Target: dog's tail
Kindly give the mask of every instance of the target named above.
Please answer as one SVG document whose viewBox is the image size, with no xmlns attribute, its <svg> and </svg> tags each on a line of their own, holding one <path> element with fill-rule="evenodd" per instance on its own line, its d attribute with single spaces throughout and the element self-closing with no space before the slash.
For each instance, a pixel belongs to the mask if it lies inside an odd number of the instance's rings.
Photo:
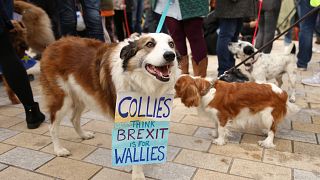
<svg viewBox="0 0 320 180">
<path fill-rule="evenodd" d="M 288 116 L 293 115 L 294 115 L 300 111 L 301 109 L 301 108 L 293 103 L 292 103 L 288 101 L 287 102 L 286 104 L 287 108 L 287 115 L 290 115 Z"/>
<path fill-rule="evenodd" d="M 44 10 L 37 6 L 27 2 L 14 0 L 14 8 L 15 12 L 22 14 L 22 21 L 24 24 L 26 28 L 27 34 L 26 36 L 28 45 L 34 50 L 38 53 L 40 53 L 50 44 L 55 41 L 54 33 L 53 32 L 51 28 L 51 23 L 49 18 L 47 14 Z"/>
<path fill-rule="evenodd" d="M 296 47 L 294 43 L 292 43 L 286 47 L 285 50 L 285 54 L 289 55 L 292 54 L 290 55 L 295 55 L 296 53 Z"/>
</svg>

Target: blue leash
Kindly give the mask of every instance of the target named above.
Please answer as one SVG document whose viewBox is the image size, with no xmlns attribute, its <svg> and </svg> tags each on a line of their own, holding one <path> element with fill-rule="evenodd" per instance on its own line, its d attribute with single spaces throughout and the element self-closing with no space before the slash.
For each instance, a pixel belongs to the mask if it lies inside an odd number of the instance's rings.
<svg viewBox="0 0 320 180">
<path fill-rule="evenodd" d="M 164 10 L 162 13 L 159 23 L 156 30 L 156 33 L 160 33 L 161 30 L 163 26 L 165 19 L 165 18 L 167 15 L 170 5 L 170 4 L 172 0 L 168 0 Z"/>
</svg>

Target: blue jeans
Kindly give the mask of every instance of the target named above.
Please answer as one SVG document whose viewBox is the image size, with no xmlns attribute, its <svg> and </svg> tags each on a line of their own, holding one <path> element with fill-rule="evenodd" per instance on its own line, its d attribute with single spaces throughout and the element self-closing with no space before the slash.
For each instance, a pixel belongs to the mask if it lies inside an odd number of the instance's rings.
<svg viewBox="0 0 320 180">
<path fill-rule="evenodd" d="M 86 32 L 88 37 L 90 38 L 94 38 L 99 40 L 104 41 L 104 37 L 101 18 L 99 11 L 100 5 L 100 1 L 98 0 L 80 0 L 81 5 L 83 10 L 83 16 L 86 26 Z M 76 26 L 77 21 L 76 16 L 76 11 L 75 0 L 58 0 L 59 14 L 60 12 L 61 34 L 64 35 L 77 35 Z"/>
<path fill-rule="evenodd" d="M 144 0 L 134 0 L 134 9 L 132 13 L 133 27 L 132 26 L 133 31 L 138 33 L 141 34 L 142 30 L 142 26 L 141 28 L 142 22 L 142 18 L 144 6 Z"/>
<path fill-rule="evenodd" d="M 298 57 L 297 66 L 301 68 L 307 68 L 308 64 L 311 59 L 312 55 L 313 34 L 316 23 L 317 15 L 317 13 L 314 13 L 299 24 L 300 28 L 299 37 L 299 51 L 297 57 Z M 314 8 L 309 5 L 310 1 L 308 0 L 300 0 L 297 7 L 298 9 L 298 13 L 300 19 L 302 17 Z"/>
<path fill-rule="evenodd" d="M 220 30 L 218 35 L 217 46 L 218 67 L 218 77 L 222 74 L 227 70 L 231 68 L 235 65 L 235 60 L 233 56 L 228 49 L 228 44 L 231 42 L 236 42 L 238 41 L 238 37 L 242 27 L 242 18 L 225 19 L 223 19 L 225 18 L 219 19 L 219 26 Z"/>
</svg>

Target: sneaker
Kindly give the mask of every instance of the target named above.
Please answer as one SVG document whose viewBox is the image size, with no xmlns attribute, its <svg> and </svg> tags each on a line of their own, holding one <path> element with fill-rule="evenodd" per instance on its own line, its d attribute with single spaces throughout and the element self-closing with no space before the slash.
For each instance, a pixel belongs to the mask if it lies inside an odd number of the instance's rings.
<svg viewBox="0 0 320 180">
<path fill-rule="evenodd" d="M 313 77 L 306 78 L 301 80 L 302 84 L 303 84 L 311 86 L 315 86 L 320 87 L 320 73 L 315 74 Z"/>
</svg>

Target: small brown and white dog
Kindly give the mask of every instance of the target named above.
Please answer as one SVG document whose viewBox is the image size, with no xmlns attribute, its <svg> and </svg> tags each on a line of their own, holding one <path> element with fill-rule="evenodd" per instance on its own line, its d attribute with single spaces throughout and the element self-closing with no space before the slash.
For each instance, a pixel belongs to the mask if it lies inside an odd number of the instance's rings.
<svg viewBox="0 0 320 180">
<path fill-rule="evenodd" d="M 224 145 L 229 132 L 227 127 L 230 125 L 238 127 L 239 126 L 244 128 L 247 125 L 256 125 L 253 127 L 261 128 L 261 130 L 267 130 L 268 137 L 263 141 L 259 141 L 258 144 L 269 149 L 275 147 L 273 141 L 278 124 L 282 121 L 287 113 L 287 109 L 293 112 L 298 110 L 296 106 L 287 101 L 288 97 L 286 92 L 282 90 L 272 83 L 267 83 L 259 84 L 254 82 L 238 83 L 229 83 L 218 80 L 211 84 L 212 81 L 204 78 L 195 78 L 188 75 L 183 75 L 178 80 L 175 86 L 176 94 L 187 107 L 197 107 L 199 112 L 210 119 L 214 120 L 217 128 L 218 137 L 212 141 L 218 145 Z M 217 131 L 213 131 L 213 135 L 215 135 Z"/>
<path fill-rule="evenodd" d="M 292 43 L 288 49 L 291 52 L 285 52 L 282 54 L 269 54 L 259 53 L 254 56 L 254 58 L 250 59 L 245 63 L 244 63 L 246 71 L 249 73 L 249 77 L 250 81 L 264 83 L 269 80 L 276 79 L 279 87 L 281 87 L 283 83 L 282 77 L 284 73 L 288 74 L 289 83 L 291 92 L 290 99 L 289 97 L 290 102 L 295 102 L 296 98 L 295 96 L 296 74 L 296 59 L 295 55 L 296 49 L 295 45 Z M 229 43 L 228 47 L 229 51 L 242 61 L 244 60 L 252 54 L 257 51 L 250 42 L 243 41 L 239 41 L 237 42 L 233 42 Z"/>
<path fill-rule="evenodd" d="M 67 156 L 71 153 L 61 145 L 58 137 L 59 129 L 59 124 L 69 111 L 73 114 L 71 120 L 80 137 L 84 139 L 89 139 L 95 137 L 92 132 L 83 131 L 80 125 L 80 116 L 86 107 L 92 110 L 114 119 L 117 92 L 124 91 L 131 91 L 143 93 L 151 95 L 159 95 L 171 92 L 174 93 L 174 85 L 179 74 L 177 57 L 174 44 L 172 38 L 168 35 L 160 33 L 150 33 L 131 40 L 109 45 L 97 40 L 74 37 L 67 37 L 59 40 L 48 46 L 42 55 L 40 67 L 41 70 L 40 79 L 45 99 L 47 104 L 51 119 L 50 132 L 52 139 L 55 153 L 59 156 Z M 142 166 L 133 166 L 133 179 L 144 179 L 144 175 Z"/>
<path fill-rule="evenodd" d="M 22 21 L 25 26 L 27 30 L 26 36 L 26 40 L 29 47 L 36 53 L 42 53 L 46 47 L 50 44 L 55 41 L 55 38 L 53 32 L 51 28 L 51 23 L 49 18 L 45 11 L 38 7 L 30 3 L 22 1 L 19 1 L 15 0 L 14 3 L 14 11 L 22 15 Z"/>
</svg>

